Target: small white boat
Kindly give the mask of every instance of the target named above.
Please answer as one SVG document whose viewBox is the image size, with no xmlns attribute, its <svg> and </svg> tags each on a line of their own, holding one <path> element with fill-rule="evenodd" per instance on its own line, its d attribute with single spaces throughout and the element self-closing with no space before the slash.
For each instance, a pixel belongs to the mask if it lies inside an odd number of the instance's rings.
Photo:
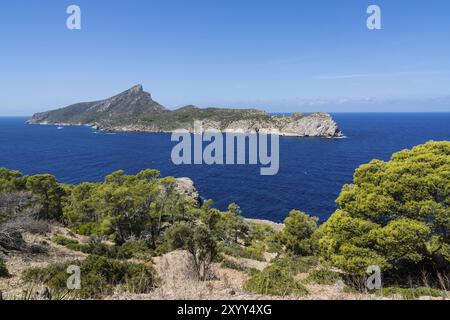
<svg viewBox="0 0 450 320">
<path fill-rule="evenodd" d="M 56 128 L 58 129 L 56 130 L 62 130 L 64 128 L 60 126 Z"/>
</svg>

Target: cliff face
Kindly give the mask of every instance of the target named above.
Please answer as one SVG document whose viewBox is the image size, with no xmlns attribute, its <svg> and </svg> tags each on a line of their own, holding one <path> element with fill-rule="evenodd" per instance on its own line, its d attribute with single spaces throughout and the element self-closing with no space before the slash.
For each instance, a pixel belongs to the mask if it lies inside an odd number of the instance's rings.
<svg viewBox="0 0 450 320">
<path fill-rule="evenodd" d="M 152 99 L 151 95 L 143 90 L 142 86 L 138 85 L 118 95 L 101 101 L 80 103 L 52 111 L 35 114 L 27 123 L 32 124 L 53 124 L 90 125 L 100 130 L 111 131 L 135 131 L 158 132 L 171 132 L 181 128 L 192 132 L 195 120 L 202 120 L 204 130 L 215 130 L 242 133 L 256 132 L 265 133 L 277 133 L 284 136 L 313 137 L 326 137 L 331 138 L 343 136 L 336 123 L 328 113 L 316 113 L 309 115 L 295 114 L 291 116 L 272 116 L 263 111 L 252 109 L 228 109 L 210 108 L 202 109 L 191 105 L 172 111 L 166 109 Z"/>
</svg>

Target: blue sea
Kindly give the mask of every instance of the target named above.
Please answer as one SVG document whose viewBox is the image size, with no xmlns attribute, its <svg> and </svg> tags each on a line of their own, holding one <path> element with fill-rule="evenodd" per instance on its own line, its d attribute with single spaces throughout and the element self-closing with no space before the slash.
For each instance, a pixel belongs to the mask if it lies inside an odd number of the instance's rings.
<svg viewBox="0 0 450 320">
<path fill-rule="evenodd" d="M 0 167 L 19 170 L 26 174 L 50 173 L 56 176 L 60 182 L 73 183 L 102 181 L 105 175 L 123 168 L 126 173 L 133 174 L 143 169 L 152 168 L 160 170 L 162 174 L 193 179 L 202 198 L 213 199 L 216 207 L 224 210 L 230 202 L 236 202 L 241 206 L 244 216 L 282 222 L 291 209 L 298 209 L 325 220 L 336 210 L 335 201 L 343 185 L 351 182 L 354 171 L 358 166 L 375 158 L 387 161 L 394 152 L 433 140 L 450 140 L 450 113 L 375 113 L 343 114 L 332 115 L 346 136 L 344 139 L 299 138 L 280 137 L 280 172 L 274 176 L 261 176 L 259 165 L 220 165 L 216 166 L 198 165 L 173 165 L 171 161 L 171 149 L 177 143 L 171 142 L 169 134 L 146 133 L 100 133 L 88 127 L 66 127 L 59 129 L 55 126 L 33 126 L 24 124 L 27 118 L 0 118 Z"/>
</svg>

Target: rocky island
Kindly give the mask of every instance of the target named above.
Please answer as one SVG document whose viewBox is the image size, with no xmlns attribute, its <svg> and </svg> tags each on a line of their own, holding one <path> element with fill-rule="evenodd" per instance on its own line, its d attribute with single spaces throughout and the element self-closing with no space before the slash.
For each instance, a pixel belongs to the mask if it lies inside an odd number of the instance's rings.
<svg viewBox="0 0 450 320">
<path fill-rule="evenodd" d="M 251 109 L 200 108 L 191 105 L 175 110 L 169 110 L 153 100 L 151 95 L 143 90 L 142 85 L 137 85 L 113 97 L 99 101 L 78 103 L 59 109 L 35 114 L 27 123 L 31 124 L 54 125 L 89 125 L 99 130 L 106 131 L 128 132 L 132 131 L 153 132 L 171 132 L 181 129 L 193 131 L 194 121 L 198 120 L 202 121 L 204 130 L 219 130 L 223 132 L 237 132 L 241 133 L 258 132 L 264 133 L 277 132 L 283 136 L 338 138 L 344 136 L 336 123 L 328 113 L 315 113 L 307 115 L 297 113 L 290 116 L 275 116 L 259 110 Z"/>
</svg>

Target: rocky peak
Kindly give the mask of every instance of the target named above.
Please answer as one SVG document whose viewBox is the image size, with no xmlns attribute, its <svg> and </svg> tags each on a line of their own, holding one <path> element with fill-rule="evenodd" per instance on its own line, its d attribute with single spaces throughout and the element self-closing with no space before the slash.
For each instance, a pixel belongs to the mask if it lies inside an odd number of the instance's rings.
<svg viewBox="0 0 450 320">
<path fill-rule="evenodd" d="M 126 92 L 133 93 L 142 93 L 143 91 L 143 86 L 141 84 L 137 84 L 139 85 L 136 85 L 127 90 Z"/>
<path fill-rule="evenodd" d="M 151 94 L 147 92 L 144 91 L 142 85 L 138 84 L 123 92 L 111 98 L 113 98 L 127 96 L 127 97 L 134 96 L 139 96 L 144 95 L 150 98 L 151 100 Z"/>
<path fill-rule="evenodd" d="M 97 112 L 104 112 L 113 113 L 117 115 L 130 116 L 138 116 L 150 111 L 156 112 L 164 110 L 164 108 L 152 99 L 150 93 L 144 91 L 142 85 L 137 85 L 111 98 L 101 101 L 90 108 L 90 110 Z"/>
</svg>

